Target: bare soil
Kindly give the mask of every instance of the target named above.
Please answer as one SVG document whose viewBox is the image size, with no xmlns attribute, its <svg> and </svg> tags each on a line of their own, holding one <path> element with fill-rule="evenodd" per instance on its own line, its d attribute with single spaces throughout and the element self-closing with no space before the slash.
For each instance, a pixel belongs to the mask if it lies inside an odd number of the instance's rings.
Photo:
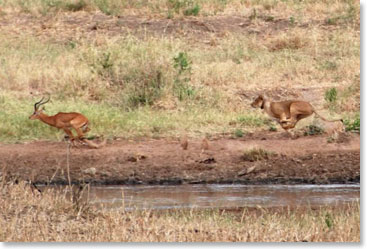
<svg viewBox="0 0 367 249">
<path fill-rule="evenodd" d="M 85 146 L 70 149 L 68 163 L 67 142 L 58 142 L 42 141 L 19 144 L 0 144 L 0 159 L 1 173 L 5 176 L 10 176 L 20 180 L 31 180 L 36 183 L 51 184 L 68 184 L 68 164 L 70 169 L 70 180 L 74 183 L 88 182 L 94 184 L 164 184 L 227 183 L 257 184 L 276 183 L 287 184 L 312 183 L 319 184 L 360 182 L 360 138 L 358 134 L 347 133 L 341 134 L 336 142 L 328 143 L 326 135 L 302 136 L 295 138 L 290 138 L 283 132 L 261 132 L 247 135 L 241 138 L 218 137 L 209 139 L 209 147 L 206 151 L 202 149 L 202 139 L 189 139 L 187 151 L 183 149 L 178 138 L 144 139 L 127 140 L 120 138 L 108 141 L 105 147 L 97 149 L 92 149 Z M 243 156 L 244 151 L 255 147 L 260 148 L 273 153 L 269 157 L 256 160 L 245 160 Z"/>
<path fill-rule="evenodd" d="M 133 35 L 137 37 L 144 38 L 151 35 L 159 37 L 163 36 L 180 38 L 184 37 L 187 39 L 213 46 L 215 42 L 214 38 L 219 38 L 227 36 L 229 34 L 254 34 L 265 37 L 297 27 L 306 29 L 312 26 L 320 26 L 327 30 L 336 28 L 326 24 L 325 20 L 320 20 L 316 19 L 296 24 L 292 24 L 289 19 L 282 19 L 276 18 L 269 20 L 266 15 L 259 15 L 259 22 L 252 22 L 249 16 L 241 15 L 230 15 L 232 16 L 221 15 L 202 17 L 184 17 L 175 19 L 171 19 L 155 16 L 151 17 L 132 15 L 112 17 L 99 12 L 90 13 L 90 12 L 78 11 L 80 12 L 61 12 L 56 15 L 36 16 L 26 13 L 6 14 L 0 15 L 0 30 L 3 32 L 21 36 L 28 35 L 39 37 L 39 38 L 49 40 L 50 38 L 56 42 L 62 42 L 78 41 L 81 37 L 86 38 L 98 44 L 103 44 L 103 36 L 109 37 Z"/>
</svg>

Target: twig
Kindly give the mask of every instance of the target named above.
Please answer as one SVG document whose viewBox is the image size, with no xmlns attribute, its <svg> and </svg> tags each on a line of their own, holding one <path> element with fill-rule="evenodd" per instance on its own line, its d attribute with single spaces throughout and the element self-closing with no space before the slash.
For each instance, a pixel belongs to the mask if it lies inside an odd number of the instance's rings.
<svg viewBox="0 0 367 249">
<path fill-rule="evenodd" d="M 71 184 L 70 173 L 69 160 L 70 148 L 70 144 L 68 141 L 67 146 L 67 171 L 69 186 L 71 189 Z"/>
</svg>

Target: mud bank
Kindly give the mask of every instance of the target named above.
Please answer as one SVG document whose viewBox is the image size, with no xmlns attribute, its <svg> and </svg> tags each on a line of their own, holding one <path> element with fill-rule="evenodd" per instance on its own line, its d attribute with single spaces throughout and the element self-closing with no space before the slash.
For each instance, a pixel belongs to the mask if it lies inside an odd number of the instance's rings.
<svg viewBox="0 0 367 249">
<path fill-rule="evenodd" d="M 204 183 L 279 184 L 295 184 L 306 183 L 311 184 L 348 183 L 356 183 L 360 181 L 360 137 L 356 134 L 343 134 L 339 140 L 328 144 L 326 136 L 302 136 L 295 139 L 290 138 L 279 132 L 267 133 L 249 134 L 241 138 L 234 139 L 226 137 L 210 138 L 208 149 L 202 150 L 202 139 L 188 139 L 188 149 L 183 151 L 178 138 L 125 140 L 121 138 L 108 141 L 105 147 L 98 149 L 92 149 L 85 147 L 70 149 L 69 158 L 69 164 L 67 160 L 67 144 L 63 142 L 40 141 L 20 144 L 0 144 L 0 163 L 2 175 L 22 180 L 31 180 L 38 184 L 68 184 L 68 164 L 70 179 L 73 183 L 112 184 L 193 184 Z M 243 158 L 244 151 L 252 148 L 260 148 L 271 153 L 268 157 L 257 160 L 247 160 Z"/>
</svg>

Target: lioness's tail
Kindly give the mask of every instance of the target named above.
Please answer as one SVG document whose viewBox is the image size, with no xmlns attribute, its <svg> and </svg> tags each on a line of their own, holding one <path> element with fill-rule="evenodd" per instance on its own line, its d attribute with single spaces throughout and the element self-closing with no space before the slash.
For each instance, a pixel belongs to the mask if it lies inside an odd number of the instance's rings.
<svg viewBox="0 0 367 249">
<path fill-rule="evenodd" d="M 313 109 L 314 112 L 316 116 L 317 116 L 323 120 L 329 122 L 334 122 L 341 121 L 343 124 L 343 119 L 335 119 L 329 120 L 325 118 L 318 113 L 317 114 L 316 110 Z"/>
<path fill-rule="evenodd" d="M 105 146 L 107 141 L 107 139 L 105 139 L 99 144 L 97 144 L 87 139 L 85 139 L 84 142 L 86 142 L 89 147 L 97 149 Z"/>
</svg>

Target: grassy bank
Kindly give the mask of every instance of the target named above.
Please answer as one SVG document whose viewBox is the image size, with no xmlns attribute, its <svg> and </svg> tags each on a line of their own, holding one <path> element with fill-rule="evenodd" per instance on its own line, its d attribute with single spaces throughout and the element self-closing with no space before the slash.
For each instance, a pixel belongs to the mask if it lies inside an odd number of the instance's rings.
<svg viewBox="0 0 367 249">
<path fill-rule="evenodd" d="M 360 207 L 358 202 L 340 210 L 329 207 L 312 209 L 307 207 L 301 210 L 295 209 L 271 210 L 259 207 L 255 209 L 241 209 L 236 212 L 221 211 L 216 209 L 156 211 L 149 210 L 128 212 L 123 210 L 96 209 L 78 200 L 78 194 L 75 190 L 73 202 L 63 194 L 48 190 L 40 194 L 35 190 L 31 190 L 30 186 L 22 182 L 18 184 L 2 184 L 0 191 L 0 204 L 2 208 L 2 215 L 0 219 L 0 241 L 115 241 L 166 242 L 192 241 L 202 242 L 227 241 L 254 241 L 263 242 L 286 241 L 299 241 L 318 242 L 323 241 L 356 242 L 360 241 Z"/>
<path fill-rule="evenodd" d="M 267 129 L 269 125 L 264 116 L 250 109 L 248 104 L 256 94 L 269 91 L 284 98 L 289 89 L 303 89 L 322 88 L 319 98 L 330 88 L 336 88 L 339 94 L 330 104 L 326 99 L 318 108 L 326 109 L 332 117 L 341 116 L 352 124 L 359 114 L 359 68 L 360 62 L 359 3 L 352 1 L 209 1 L 205 0 L 191 1 L 172 0 L 134 1 L 94 0 L 62 1 L 39 0 L 35 1 L 1 1 L 0 21 L 4 24 L 0 30 L 0 90 L 0 105 L 1 109 L 0 140 L 7 142 L 41 139 L 54 139 L 62 136 L 44 125 L 26 120 L 32 111 L 33 103 L 45 95 L 51 94 L 53 101 L 47 105 L 47 113 L 54 114 L 60 111 L 81 111 L 92 121 L 93 135 L 118 136 L 170 136 L 185 133 L 192 135 L 210 133 L 233 133 L 237 130 L 244 132 L 257 128 Z M 138 28 L 115 32 L 125 21 L 123 17 L 127 15 L 138 17 L 147 16 L 158 23 L 167 20 L 196 20 L 205 22 L 209 18 L 240 16 L 249 26 L 246 32 L 227 31 L 223 32 L 191 33 L 189 28 L 178 28 L 167 36 L 164 29 L 149 33 L 149 26 L 139 26 L 142 20 L 137 20 Z M 80 25 L 78 18 L 87 22 L 98 12 L 106 20 Z"/>
</svg>

